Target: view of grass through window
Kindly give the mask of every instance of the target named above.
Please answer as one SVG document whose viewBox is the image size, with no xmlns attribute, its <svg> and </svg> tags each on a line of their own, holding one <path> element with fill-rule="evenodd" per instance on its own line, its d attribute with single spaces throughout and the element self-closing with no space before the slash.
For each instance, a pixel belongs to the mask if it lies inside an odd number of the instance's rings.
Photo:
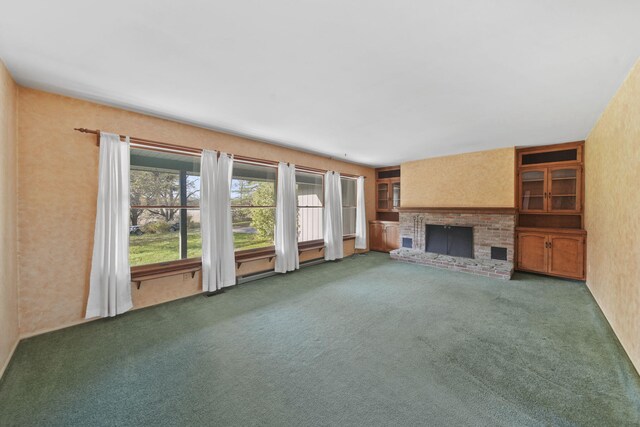
<svg viewBox="0 0 640 427">
<path fill-rule="evenodd" d="M 232 219 L 235 251 L 273 246 L 274 242 L 275 224 L 276 182 L 276 171 L 274 167 L 252 164 L 234 163 L 231 191 Z"/>
<path fill-rule="evenodd" d="M 130 247 L 129 256 L 131 266 L 151 264 L 201 256 L 200 211 L 200 161 L 199 157 L 133 148 L 131 152 L 130 189 Z"/>
<path fill-rule="evenodd" d="M 200 157 L 133 148 L 131 152 L 130 193 L 130 265 L 137 266 L 200 257 L 202 243 L 200 225 Z M 233 169 L 232 192 L 232 220 L 235 251 L 273 246 L 275 223 L 275 197 L 276 171 L 273 167 L 235 162 Z"/>
</svg>

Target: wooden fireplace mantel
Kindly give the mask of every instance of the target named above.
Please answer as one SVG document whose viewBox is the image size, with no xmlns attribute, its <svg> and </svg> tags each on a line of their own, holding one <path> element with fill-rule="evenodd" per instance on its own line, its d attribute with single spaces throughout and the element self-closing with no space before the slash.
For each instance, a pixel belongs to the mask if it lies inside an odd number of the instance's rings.
<svg viewBox="0 0 640 427">
<path fill-rule="evenodd" d="M 516 208 L 502 207 L 401 207 L 397 209 L 402 213 L 449 213 L 472 214 L 493 214 L 516 215 Z"/>
</svg>

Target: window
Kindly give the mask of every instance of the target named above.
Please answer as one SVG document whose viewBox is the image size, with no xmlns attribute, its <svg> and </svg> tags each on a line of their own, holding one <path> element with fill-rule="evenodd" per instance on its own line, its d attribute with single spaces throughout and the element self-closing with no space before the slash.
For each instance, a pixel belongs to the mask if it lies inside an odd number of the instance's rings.
<svg viewBox="0 0 640 427">
<path fill-rule="evenodd" d="M 274 167 L 235 161 L 233 167 L 231 191 L 231 203 L 234 244 L 236 251 L 274 246 L 275 220 L 276 190 L 276 168 Z"/>
<path fill-rule="evenodd" d="M 343 235 L 348 235 L 355 234 L 356 230 L 356 221 L 357 181 L 354 179 L 341 177 L 342 195 L 343 232 Z"/>
<path fill-rule="evenodd" d="M 296 171 L 296 189 L 298 209 L 298 242 L 304 242 L 323 239 L 323 175 Z"/>
<path fill-rule="evenodd" d="M 130 152 L 130 248 L 129 257 L 131 266 L 135 266 L 201 257 L 200 211 L 199 207 L 200 195 L 200 158 L 195 156 L 133 148 Z"/>
</svg>

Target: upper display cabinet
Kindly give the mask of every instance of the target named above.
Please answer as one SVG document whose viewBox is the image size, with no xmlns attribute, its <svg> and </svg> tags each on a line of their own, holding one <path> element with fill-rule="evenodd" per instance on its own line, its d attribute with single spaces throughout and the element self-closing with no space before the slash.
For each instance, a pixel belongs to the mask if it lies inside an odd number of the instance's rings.
<svg viewBox="0 0 640 427">
<path fill-rule="evenodd" d="M 530 216 L 521 218 L 520 224 L 533 225 L 532 221 L 542 224 L 551 224 L 556 227 L 566 226 L 573 228 L 582 226 L 582 218 L 552 218 L 548 216 L 544 219 L 541 215 L 581 215 L 583 211 L 584 189 L 584 172 L 583 157 L 584 141 L 540 147 L 530 147 L 517 150 L 517 202 L 519 213 Z M 531 214 L 540 214 L 532 218 Z"/>
<path fill-rule="evenodd" d="M 581 166 L 550 166 L 546 167 L 521 168 L 520 173 L 520 199 L 519 206 L 520 212 L 533 212 L 537 213 L 550 212 L 557 213 L 561 212 L 572 213 L 579 213 L 581 209 Z"/>
</svg>

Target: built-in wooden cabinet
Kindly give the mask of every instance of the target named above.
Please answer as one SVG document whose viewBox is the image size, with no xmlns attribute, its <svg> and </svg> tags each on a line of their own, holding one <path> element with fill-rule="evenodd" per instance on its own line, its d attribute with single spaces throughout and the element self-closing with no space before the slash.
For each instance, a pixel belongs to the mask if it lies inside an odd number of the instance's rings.
<svg viewBox="0 0 640 427">
<path fill-rule="evenodd" d="M 519 175 L 520 179 L 520 186 L 519 209 L 521 213 L 580 213 L 582 209 L 581 185 L 582 181 L 582 166 L 555 166 L 545 168 L 535 167 L 531 168 L 527 167 L 521 168 Z"/>
<path fill-rule="evenodd" d="M 386 179 L 380 179 L 376 180 L 376 210 L 380 212 L 396 212 L 400 206 L 400 178 L 388 178 Z"/>
<path fill-rule="evenodd" d="M 399 218 L 399 210 L 401 202 L 400 169 L 399 165 L 394 167 L 376 168 L 376 221 L 370 221 L 370 249 L 377 251 L 387 252 L 400 247 Z"/>
<path fill-rule="evenodd" d="M 534 147 L 517 150 L 517 180 L 516 197 L 518 209 L 517 246 L 516 269 L 529 271 L 576 279 L 585 279 L 584 271 L 586 234 L 583 228 L 584 163 L 583 158 L 584 141 L 550 146 Z"/>
<path fill-rule="evenodd" d="M 527 229 L 521 228 L 517 233 L 517 254 L 518 268 L 522 270 L 575 279 L 583 279 L 585 275 L 584 264 L 585 233 L 582 229 L 573 231 L 562 229 L 551 229 L 546 232 L 542 229 Z"/>
<path fill-rule="evenodd" d="M 384 252 L 389 252 L 400 247 L 400 242 L 399 223 L 395 221 L 382 221 L 376 220 L 374 221 L 370 221 L 370 249 L 372 250 Z"/>
</svg>

